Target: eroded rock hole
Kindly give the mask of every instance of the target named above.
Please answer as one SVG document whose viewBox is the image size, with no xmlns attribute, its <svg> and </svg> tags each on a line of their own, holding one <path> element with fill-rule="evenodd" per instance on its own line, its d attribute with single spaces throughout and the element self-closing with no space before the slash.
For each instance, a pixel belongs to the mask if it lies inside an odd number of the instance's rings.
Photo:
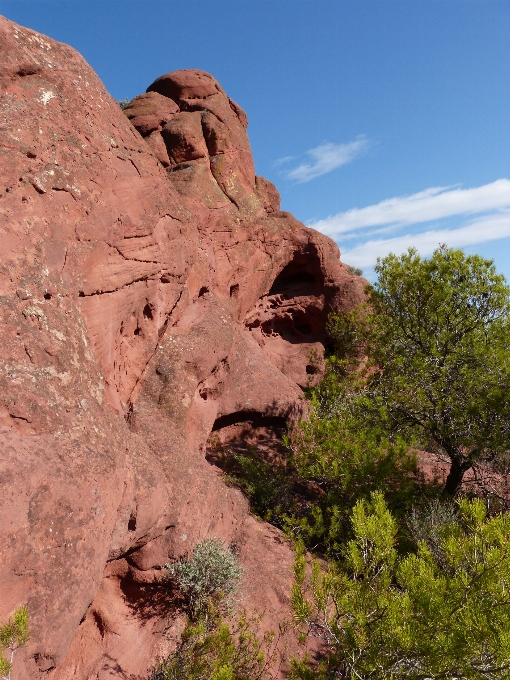
<svg viewBox="0 0 510 680">
<path fill-rule="evenodd" d="M 24 77 L 33 75 L 37 75 L 41 70 L 41 66 L 31 65 L 22 65 L 15 74 L 20 77 Z"/>
<path fill-rule="evenodd" d="M 293 310 L 291 313 L 286 312 L 280 316 L 276 315 L 272 318 L 260 323 L 258 320 L 250 325 L 250 328 L 255 328 L 260 325 L 263 333 L 267 336 L 278 335 L 289 342 L 296 343 L 307 341 L 314 332 L 313 322 L 317 327 L 317 320 L 310 319 L 305 312 Z"/>
<path fill-rule="evenodd" d="M 93 614 L 94 621 L 97 627 L 100 634 L 101 638 L 104 638 L 105 635 L 108 631 L 107 625 L 102 616 L 98 612 L 94 610 L 92 614 Z"/>
<path fill-rule="evenodd" d="M 252 427 L 265 426 L 280 428 L 286 428 L 287 424 L 287 420 L 283 416 L 273 415 L 267 415 L 254 411 L 241 411 L 222 416 L 215 420 L 212 430 L 214 432 L 229 426 L 241 423 L 249 423 Z"/>
<path fill-rule="evenodd" d="M 36 653 L 33 658 L 40 672 L 45 672 L 55 668 L 55 660 L 53 657 L 43 654 Z"/>
<path fill-rule="evenodd" d="M 239 284 L 232 284 L 234 285 L 230 286 L 230 297 L 234 299 L 237 299 L 239 294 Z"/>
<path fill-rule="evenodd" d="M 148 304 L 146 304 L 143 310 L 143 314 L 144 318 L 151 320 L 153 319 L 153 312 L 151 306 Z"/>
<path fill-rule="evenodd" d="M 136 517 L 135 515 L 131 515 L 128 522 L 128 531 L 132 532 L 136 530 L 137 522 Z"/>
<path fill-rule="evenodd" d="M 295 252 L 292 260 L 283 268 L 274 281 L 270 291 L 268 295 L 276 295 L 280 294 L 289 297 L 317 295 L 323 287 L 324 277 L 321 267 L 321 263 L 315 246 L 310 244 L 302 251 Z"/>
<path fill-rule="evenodd" d="M 313 329 L 311 324 L 306 318 L 305 314 L 297 312 L 293 312 L 292 317 L 295 330 L 304 335 L 310 335 Z"/>
<path fill-rule="evenodd" d="M 43 297 L 44 297 L 45 300 L 49 300 L 53 297 L 52 296 L 50 293 L 46 292 Z"/>
<path fill-rule="evenodd" d="M 317 281 L 316 277 L 308 271 L 288 271 L 292 264 L 290 264 L 279 275 L 275 280 L 270 291 L 269 295 L 283 294 L 295 296 L 300 295 L 307 295 L 314 291 Z"/>
<path fill-rule="evenodd" d="M 286 451 L 282 443 L 282 435 L 287 431 L 287 419 L 279 415 L 271 415 L 249 411 L 240 411 L 220 417 L 216 420 L 206 446 L 206 460 L 230 474 L 238 464 L 236 454 L 252 456 L 263 459 L 269 462 L 273 460 L 283 460 L 286 456 Z"/>
<path fill-rule="evenodd" d="M 209 290 L 207 287 L 201 287 L 198 294 L 198 298 L 203 297 L 207 292 L 208 294 Z"/>
</svg>

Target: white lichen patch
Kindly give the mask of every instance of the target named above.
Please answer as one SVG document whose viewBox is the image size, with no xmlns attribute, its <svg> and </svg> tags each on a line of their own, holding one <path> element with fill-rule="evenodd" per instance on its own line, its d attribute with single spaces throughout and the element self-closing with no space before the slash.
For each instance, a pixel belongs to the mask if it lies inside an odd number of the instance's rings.
<svg viewBox="0 0 510 680">
<path fill-rule="evenodd" d="M 44 106 L 52 99 L 55 98 L 55 94 L 50 90 L 43 90 L 39 100 Z"/>
<path fill-rule="evenodd" d="M 99 404 L 102 405 L 103 401 L 104 386 L 100 383 L 99 384 L 96 388 L 93 384 L 89 386 L 89 390 L 90 394 L 94 397 Z"/>
<path fill-rule="evenodd" d="M 59 331 L 55 329 L 50 330 L 50 331 L 58 340 L 62 341 L 66 341 L 68 339 L 67 338 L 64 334 Z"/>
<path fill-rule="evenodd" d="M 28 37 L 28 42 L 33 43 L 35 43 L 34 42 L 43 47 L 47 50 L 51 50 L 51 44 L 49 43 L 45 40 L 44 39 L 41 34 L 32 34 L 34 35 Z"/>
<path fill-rule="evenodd" d="M 38 307 L 34 306 L 30 306 L 25 309 L 22 312 L 25 317 L 26 318 L 31 317 L 35 317 L 40 319 L 44 319 L 45 317 L 43 310 Z"/>
<path fill-rule="evenodd" d="M 48 367 L 44 367 L 41 371 L 53 377 L 59 379 L 63 386 L 67 386 L 71 382 L 72 378 L 71 373 L 65 372 L 59 373 L 53 365 Z"/>
</svg>

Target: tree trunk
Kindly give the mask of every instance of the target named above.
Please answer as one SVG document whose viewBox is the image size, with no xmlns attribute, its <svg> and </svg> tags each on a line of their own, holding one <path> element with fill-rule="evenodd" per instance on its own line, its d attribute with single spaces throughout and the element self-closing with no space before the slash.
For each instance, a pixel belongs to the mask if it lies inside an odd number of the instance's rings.
<svg viewBox="0 0 510 680">
<path fill-rule="evenodd" d="M 452 458 L 450 470 L 443 490 L 443 496 L 454 497 L 456 496 L 462 484 L 465 472 L 473 466 L 465 461 L 461 462 Z"/>
</svg>

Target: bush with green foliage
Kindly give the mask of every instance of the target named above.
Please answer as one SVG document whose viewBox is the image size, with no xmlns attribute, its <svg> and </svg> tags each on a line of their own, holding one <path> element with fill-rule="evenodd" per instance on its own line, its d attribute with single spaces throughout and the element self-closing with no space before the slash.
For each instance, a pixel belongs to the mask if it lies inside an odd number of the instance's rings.
<svg viewBox="0 0 510 680">
<path fill-rule="evenodd" d="M 168 576 L 177 586 L 185 597 L 188 621 L 177 650 L 157 664 L 152 673 L 151 680 L 271 680 L 269 669 L 274 665 L 278 642 L 273 633 L 266 633 L 260 640 L 259 631 L 260 617 L 248 618 L 244 612 L 236 617 L 232 617 L 232 599 L 242 578 L 242 570 L 232 550 L 225 547 L 219 538 L 201 540 L 195 547 L 191 556 L 174 564 L 167 565 Z M 229 614 L 229 622 L 223 619 L 225 613 Z"/>
<path fill-rule="evenodd" d="M 433 533 L 435 547 L 431 551 L 428 540 L 419 540 L 416 553 L 399 556 L 395 547 L 397 526 L 380 493 L 375 492 L 370 501 L 360 500 L 352 511 L 353 539 L 346 544 L 342 564 L 332 564 L 326 572 L 318 562 L 313 563 L 309 576 L 304 551 L 298 552 L 292 598 L 296 619 L 302 625 L 302 634 L 322 639 L 328 651 L 327 658 L 317 667 L 312 667 L 306 659 L 294 662 L 292 678 L 304 680 L 324 680 L 332 678 L 375 680 L 454 678 L 470 680 L 500 680 L 510 676 L 510 515 L 500 515 L 488 518 L 481 500 L 459 500 L 455 519 L 448 510 L 441 520 L 429 522 L 428 534 Z"/>
<path fill-rule="evenodd" d="M 358 404 L 360 413 L 405 436 L 420 436 L 423 446 L 448 456 L 451 466 L 444 491 L 453 497 L 458 491 L 466 471 L 481 461 L 492 461 L 506 455 L 510 446 L 510 290 L 503 276 L 496 273 L 492 261 L 443 246 L 435 251 L 430 259 L 421 259 L 414 248 L 399 257 L 392 254 L 377 263 L 378 282 L 368 289 L 369 300 L 364 308 L 346 317 L 337 315 L 331 319 L 330 330 L 345 361 L 358 365 L 364 381 Z"/>
<path fill-rule="evenodd" d="M 393 441 L 381 430 L 367 428 L 359 419 L 353 417 L 347 412 L 323 413 L 314 394 L 311 403 L 312 407 L 309 420 L 301 422 L 291 435 L 292 459 L 299 479 L 315 485 L 318 491 L 307 512 L 287 516 L 286 521 L 294 536 L 304 541 L 305 545 L 331 557 L 336 557 L 350 534 L 351 525 L 349 518 L 353 507 L 359 499 L 370 497 L 371 492 L 384 488 L 387 500 L 393 512 L 400 516 L 408 512 L 417 489 L 416 457 L 405 442 L 396 436 Z"/>
<path fill-rule="evenodd" d="M 340 406 L 338 384 L 333 394 L 325 398 L 325 382 L 316 390 L 312 390 L 309 419 L 301 422 L 285 439 L 286 453 L 269 461 L 260 456 L 256 449 L 250 448 L 245 451 L 216 450 L 216 461 L 227 474 L 227 481 L 241 489 L 248 498 L 253 513 L 283 530 L 294 539 L 299 537 L 308 548 L 325 555 L 335 556 L 350 532 L 349 515 L 358 498 L 368 498 L 373 490 L 384 487 L 391 510 L 400 517 L 408 511 L 419 488 L 415 456 L 406 443 L 397 437 L 392 441 L 382 432 L 367 428 Z"/>
<path fill-rule="evenodd" d="M 0 677 L 4 680 L 10 680 L 13 660 L 16 650 L 24 646 L 27 642 L 29 638 L 29 619 L 28 608 L 24 605 L 15 610 L 13 615 L 6 624 L 0 627 Z M 8 658 L 4 658 L 7 652 Z"/>
<path fill-rule="evenodd" d="M 283 516 L 290 511 L 293 505 L 293 489 L 294 477 L 292 469 L 288 466 L 286 459 L 276 457 L 268 462 L 255 447 L 250 446 L 243 450 L 233 450 L 228 447 L 216 446 L 215 451 L 215 462 L 226 474 L 225 480 L 227 484 L 233 485 L 239 488 L 249 500 L 251 511 L 261 519 L 283 528 Z"/>
<path fill-rule="evenodd" d="M 193 622 L 189 621 L 182 635 L 181 643 L 175 652 L 166 659 L 157 663 L 150 680 L 270 680 L 273 676 L 269 670 L 275 659 L 277 642 L 273 633 L 266 633 L 259 641 L 259 619 L 255 617 L 249 619 L 243 612 L 235 623 L 224 621 L 212 604 L 209 608 L 207 616 L 202 616 L 200 620 Z"/>
<path fill-rule="evenodd" d="M 239 585 L 242 577 L 243 571 L 231 549 L 225 548 L 220 538 L 211 538 L 200 541 L 195 547 L 191 556 L 187 559 L 182 559 L 175 563 L 166 565 L 167 576 L 174 581 L 186 599 L 189 614 L 194 618 L 199 618 L 207 607 L 210 600 L 219 598 L 227 604 Z"/>
</svg>

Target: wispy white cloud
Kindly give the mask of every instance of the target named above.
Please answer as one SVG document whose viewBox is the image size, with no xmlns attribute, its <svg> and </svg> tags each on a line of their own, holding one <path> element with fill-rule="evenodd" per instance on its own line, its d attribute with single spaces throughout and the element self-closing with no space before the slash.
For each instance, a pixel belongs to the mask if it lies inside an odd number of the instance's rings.
<svg viewBox="0 0 510 680">
<path fill-rule="evenodd" d="M 343 144 L 325 143 L 307 151 L 307 155 L 312 159 L 310 163 L 303 163 L 286 173 L 286 177 L 299 183 L 307 182 L 315 178 L 328 173 L 350 162 L 369 148 L 369 141 L 364 135 L 360 135 L 357 139 L 351 142 Z M 280 163 L 287 162 L 288 158 L 280 159 Z"/>
<path fill-rule="evenodd" d="M 291 156 L 286 156 L 276 160 L 274 163 L 274 166 L 278 166 L 289 162 L 296 159 L 298 157 L 294 156 L 290 155 Z"/>
<path fill-rule="evenodd" d="M 427 222 L 457 215 L 480 213 L 503 208 L 510 207 L 510 179 L 500 179 L 494 182 L 478 187 L 466 189 L 447 187 L 433 187 L 412 195 L 391 198 L 374 205 L 359 209 L 354 208 L 308 225 L 326 234 L 332 236 L 376 226 L 392 224 L 402 226 Z"/>
<path fill-rule="evenodd" d="M 445 243 L 450 247 L 460 248 L 483 243 L 503 238 L 510 237 L 510 209 L 498 213 L 481 217 L 467 223 L 456 229 L 445 229 L 429 230 L 421 233 L 407 234 L 387 239 L 376 239 L 367 241 L 349 249 L 342 249 L 342 260 L 354 266 L 361 267 L 373 267 L 378 257 L 383 257 L 391 253 L 399 255 L 406 251 L 411 246 L 417 248 L 421 256 L 429 256 L 440 244 Z"/>
</svg>

